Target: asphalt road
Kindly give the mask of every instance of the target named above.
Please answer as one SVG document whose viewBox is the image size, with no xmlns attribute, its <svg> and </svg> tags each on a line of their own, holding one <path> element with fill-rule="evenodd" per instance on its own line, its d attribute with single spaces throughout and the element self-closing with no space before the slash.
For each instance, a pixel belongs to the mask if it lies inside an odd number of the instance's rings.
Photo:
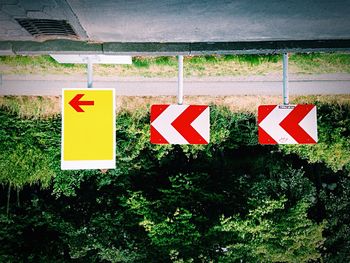
<svg viewBox="0 0 350 263">
<path fill-rule="evenodd" d="M 193 79 L 184 82 L 184 95 L 204 95 L 217 96 L 240 95 L 280 95 L 282 91 L 282 81 L 269 78 L 253 78 L 249 77 L 245 79 L 236 78 L 230 79 Z M 3 77 L 0 86 L 0 95 L 19 95 L 54 96 L 61 95 L 62 88 L 86 88 L 86 81 L 66 78 L 57 80 L 53 79 L 21 79 Z M 147 79 L 111 80 L 99 79 L 94 82 L 94 88 L 115 88 L 117 95 L 128 96 L 156 96 L 177 95 L 177 83 L 176 79 Z M 338 79 L 334 78 L 320 78 L 320 79 L 309 77 L 309 79 L 292 79 L 289 83 L 289 91 L 290 95 L 346 94 L 350 94 L 350 78 L 344 77 Z"/>
</svg>

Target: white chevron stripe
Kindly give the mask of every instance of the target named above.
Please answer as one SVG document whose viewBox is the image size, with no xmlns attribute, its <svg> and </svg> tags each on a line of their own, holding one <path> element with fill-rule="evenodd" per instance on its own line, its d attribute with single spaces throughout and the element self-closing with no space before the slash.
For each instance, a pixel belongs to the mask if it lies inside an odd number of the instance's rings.
<svg viewBox="0 0 350 263">
<path fill-rule="evenodd" d="M 279 125 L 284 118 L 294 109 L 290 108 L 281 108 L 277 107 L 268 114 L 262 122 L 260 122 L 259 126 L 265 130 L 277 143 L 282 144 L 296 144 L 297 142 Z"/>
<path fill-rule="evenodd" d="M 317 119 L 316 106 L 313 107 L 313 108 L 304 118 L 299 124 L 301 128 L 305 130 L 315 141 L 316 142 L 318 141 L 317 128 Z"/>
<path fill-rule="evenodd" d="M 208 107 L 192 122 L 191 126 L 205 139 L 208 144 L 210 140 L 210 114 L 209 107 Z"/>
<path fill-rule="evenodd" d="M 154 128 L 171 144 L 188 144 L 188 141 L 170 124 L 184 111 L 185 111 L 188 106 L 189 105 L 171 105 L 163 112 L 151 123 Z"/>
</svg>

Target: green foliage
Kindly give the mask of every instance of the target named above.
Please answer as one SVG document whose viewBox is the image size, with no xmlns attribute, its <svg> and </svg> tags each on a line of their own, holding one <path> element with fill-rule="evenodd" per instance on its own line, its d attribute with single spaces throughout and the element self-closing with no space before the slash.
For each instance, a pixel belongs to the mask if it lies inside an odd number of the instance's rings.
<svg viewBox="0 0 350 263">
<path fill-rule="evenodd" d="M 79 172 L 75 171 L 61 171 L 57 169 L 56 174 L 56 175 L 53 179 L 53 194 L 57 197 L 61 197 L 59 196 L 64 195 L 68 197 L 71 196 L 76 196 L 76 189 L 79 189 L 80 185 L 84 181 L 86 174 L 84 173 Z"/>
<path fill-rule="evenodd" d="M 50 167 L 49 158 L 41 151 L 35 148 L 29 149 L 20 144 L 16 146 L 16 148 L 11 151 L 4 151 L 0 153 L 0 184 L 6 185 L 8 184 L 15 188 L 19 189 L 23 188 L 24 185 L 29 184 L 39 183 L 44 187 L 48 186 L 54 174 L 53 170 Z"/>
<path fill-rule="evenodd" d="M 52 128 L 52 123 L 56 124 L 55 119 L 51 124 L 50 120 L 45 121 L 31 120 L 23 120 L 7 114 L 3 111 L 0 111 L 0 184 L 8 184 L 16 188 L 20 189 L 27 184 L 39 183 L 46 188 L 55 174 L 52 164 L 52 161 L 55 156 L 49 154 L 52 150 L 57 148 L 59 135 L 51 134 Z M 60 131 L 58 126 L 55 131 Z"/>
<path fill-rule="evenodd" d="M 58 64 L 56 61 L 49 56 L 48 55 L 36 56 L 22 56 L 16 55 L 18 56 L 0 56 L 0 62 L 9 65 L 15 65 L 13 66 L 21 65 L 30 66 L 34 65 L 38 63 L 49 63 L 53 65 Z"/>
<path fill-rule="evenodd" d="M 189 59 L 189 63 L 199 65 L 204 65 L 208 63 L 217 64 L 221 63 L 223 61 L 228 62 L 232 61 L 235 62 L 248 64 L 252 66 L 256 66 L 267 62 L 277 63 L 277 62 L 281 61 L 281 55 L 274 55 L 267 54 L 263 55 L 226 55 L 222 56 L 214 55 L 198 56 L 194 56 Z"/>
<path fill-rule="evenodd" d="M 224 58 L 225 61 L 236 61 L 240 63 L 246 63 L 252 65 L 259 65 L 268 62 L 276 63 L 281 61 L 281 55 L 275 54 L 256 55 L 252 54 L 254 55 L 225 55 Z"/>
<path fill-rule="evenodd" d="M 311 69 L 318 71 L 318 68 L 321 72 L 325 69 L 322 68 L 327 68 L 326 70 L 330 73 L 350 72 L 350 59 L 349 54 L 330 53 L 326 54 L 318 53 L 306 53 L 302 54 L 292 54 L 290 57 L 290 63 L 291 63 L 298 67 L 301 72 L 305 71 L 309 71 Z M 338 68 L 341 67 L 342 69 Z"/>
<path fill-rule="evenodd" d="M 189 211 L 177 209 L 174 214 L 159 222 L 155 222 L 151 220 L 147 219 L 147 217 L 140 223 L 145 229 L 153 243 L 157 246 L 161 247 L 165 247 L 169 252 L 173 249 L 180 249 L 178 250 L 190 249 L 197 242 L 200 237 L 199 233 L 196 229 L 195 225 L 191 223 L 192 215 Z"/>
<path fill-rule="evenodd" d="M 314 145 L 315 152 L 300 151 L 301 147 L 258 146 L 256 120 L 253 114 L 233 113 L 226 108 L 211 106 L 211 142 L 207 145 L 190 146 L 168 145 L 153 145 L 149 143 L 149 112 L 120 112 L 117 117 L 116 128 L 116 168 L 105 172 L 97 170 L 75 171 L 60 171 L 60 139 L 61 121 L 59 116 L 48 119 L 25 119 L 6 109 L 0 109 L 0 176 L 2 185 L 11 184 L 21 188 L 21 206 L 12 206 L 9 216 L 5 214 L 7 189 L 0 190 L 0 262 L 223 262 L 288 262 L 347 262 L 350 241 L 349 224 L 349 197 L 350 187 L 347 166 L 349 108 L 342 105 L 318 105 L 320 142 L 324 148 Z M 339 152 L 334 160 L 330 153 L 340 141 Z M 339 131 L 334 135 L 330 135 L 333 130 Z"/>
<path fill-rule="evenodd" d="M 99 213 L 92 216 L 88 225 L 85 225 L 75 229 L 68 233 L 68 242 L 70 245 L 69 249 L 70 257 L 74 259 L 81 259 L 84 261 L 89 260 L 89 262 L 138 262 L 143 259 L 143 255 L 139 253 L 143 249 L 138 248 L 133 241 L 129 241 L 126 232 L 121 228 L 120 223 L 126 224 L 120 221 L 121 216 L 117 214 L 103 213 Z"/>
<path fill-rule="evenodd" d="M 40 65 L 41 67 L 52 68 L 70 68 L 74 67 L 76 68 L 80 68 L 84 67 L 84 65 L 74 64 L 61 64 L 59 63 L 49 55 L 27 56 L 23 56 L 18 55 L 14 56 L 0 56 L 0 63 L 5 64 L 9 66 L 17 66 L 34 67 Z"/>
<path fill-rule="evenodd" d="M 20 262 L 24 261 L 31 262 L 70 262 L 70 258 L 67 252 L 66 242 L 69 233 L 73 230 L 72 225 L 64 221 L 60 215 L 48 211 L 45 203 L 49 200 L 40 200 L 37 196 L 33 195 L 31 200 L 24 205 L 21 209 L 17 208 L 17 213 L 8 217 L 0 213 L 0 262 Z"/>
<path fill-rule="evenodd" d="M 256 182 L 253 186 L 252 191 L 252 197 L 258 205 L 261 198 L 265 199 L 271 196 L 275 198 L 282 198 L 282 196 L 288 196 L 288 205 L 295 205 L 299 201 L 306 200 L 310 203 L 314 203 L 316 198 L 316 188 L 309 179 L 305 176 L 305 172 L 301 169 L 297 169 L 292 167 L 288 164 L 278 162 L 278 164 L 272 160 L 266 162 L 265 165 L 269 166 L 269 171 L 261 176 L 260 180 Z"/>
<path fill-rule="evenodd" d="M 282 61 L 282 56 L 278 54 L 253 54 L 243 55 L 214 55 L 192 56 L 185 56 L 185 74 L 189 76 L 221 76 L 267 74 L 278 70 Z M 111 65 L 103 64 L 94 66 L 96 74 L 104 76 L 108 75 L 113 76 L 117 71 L 120 76 L 168 77 L 175 77 L 177 73 L 177 60 L 176 56 L 144 57 L 133 57 L 133 65 Z M 41 56 L 0 56 L 0 64 L 6 66 L 1 69 L 7 74 L 30 74 L 34 73 L 38 74 L 42 73 L 47 74 L 83 74 L 86 66 L 82 64 L 63 64 L 57 63 L 54 59 L 47 55 Z M 350 73 L 350 54 L 328 53 L 312 53 L 302 54 L 290 54 L 290 68 L 293 73 L 320 74 L 321 73 Z"/>
<path fill-rule="evenodd" d="M 312 163 L 324 163 L 329 167 L 335 171 L 340 170 L 344 168 L 350 171 L 350 104 L 341 105 L 333 104 L 321 104 L 317 103 L 318 119 L 318 132 L 319 140 L 316 145 L 281 145 L 280 148 L 287 153 L 295 153 Z"/>
<path fill-rule="evenodd" d="M 348 176 L 333 184 L 336 188 L 327 188 L 325 183 L 321 195 L 321 200 L 325 203 L 328 222 L 326 226 L 326 233 L 328 237 L 325 241 L 326 251 L 325 255 L 326 261 L 331 263 L 344 262 L 350 262 L 350 218 L 349 214 L 350 208 L 350 177 Z"/>
<path fill-rule="evenodd" d="M 159 57 L 156 57 L 155 60 L 155 64 L 160 65 L 171 66 L 176 67 L 177 65 L 177 61 L 175 57 L 163 56 Z"/>
<path fill-rule="evenodd" d="M 53 103 L 49 100 L 45 100 L 41 97 L 32 98 L 24 96 L 22 97 L 5 96 L 1 98 L 2 100 L 3 106 L 8 112 L 18 116 L 21 118 L 25 118 L 29 117 L 32 119 L 38 119 L 47 116 L 47 114 L 50 114 L 50 109 L 54 107 Z"/>
<path fill-rule="evenodd" d="M 286 212 L 285 205 L 287 198 L 278 200 L 264 200 L 261 205 L 249 211 L 248 215 L 243 220 L 240 216 L 235 216 L 221 219 L 221 224 L 219 230 L 229 233 L 233 237 L 232 241 L 226 247 L 227 251 L 222 258 L 222 262 L 238 262 L 242 259 L 247 262 L 307 262 L 314 261 L 322 257 L 317 249 L 322 245 L 323 241 L 322 232 L 325 224 L 316 224 L 307 218 L 307 211 L 310 205 L 303 201 L 299 202 L 295 207 L 291 207 Z"/>
<path fill-rule="evenodd" d="M 138 68 L 149 68 L 150 64 L 150 63 L 146 58 L 138 57 L 134 57 L 133 60 L 133 65 Z"/>
</svg>

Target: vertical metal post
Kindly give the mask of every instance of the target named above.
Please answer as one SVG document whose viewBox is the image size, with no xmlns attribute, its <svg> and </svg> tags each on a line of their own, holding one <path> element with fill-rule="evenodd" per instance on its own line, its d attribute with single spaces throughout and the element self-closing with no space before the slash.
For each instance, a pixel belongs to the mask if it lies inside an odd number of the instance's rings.
<svg viewBox="0 0 350 263">
<path fill-rule="evenodd" d="M 90 57 L 88 57 L 87 62 L 87 86 L 88 88 L 92 88 L 93 84 L 93 65 Z"/>
<path fill-rule="evenodd" d="M 183 104 L 183 57 L 184 56 L 180 55 L 178 57 L 178 97 L 178 104 L 181 105 Z"/>
<path fill-rule="evenodd" d="M 283 53 L 283 103 L 284 105 L 288 105 L 289 103 L 289 91 L 288 74 L 288 53 Z"/>
</svg>

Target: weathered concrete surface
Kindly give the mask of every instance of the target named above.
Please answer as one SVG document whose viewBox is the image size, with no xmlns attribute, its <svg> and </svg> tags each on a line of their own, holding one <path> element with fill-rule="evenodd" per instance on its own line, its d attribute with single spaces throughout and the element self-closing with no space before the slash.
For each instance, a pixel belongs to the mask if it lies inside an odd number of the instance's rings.
<svg viewBox="0 0 350 263">
<path fill-rule="evenodd" d="M 79 53 L 88 54 L 103 54 L 103 48 L 101 44 L 96 44 L 78 41 L 64 40 L 50 40 L 45 42 L 23 41 L 15 41 L 11 42 L 12 46 L 13 53 L 20 55 L 37 54 L 53 54 L 57 53 L 62 54 L 68 53 L 67 54 Z"/>
<path fill-rule="evenodd" d="M 17 23 L 16 18 L 27 18 L 44 19 L 67 20 L 71 24 L 75 31 L 79 36 L 81 40 L 88 40 L 88 37 L 85 31 L 81 26 L 78 18 L 69 5 L 66 0 L 0 0 L 0 40 L 25 41 L 32 40 L 41 41 L 44 39 L 36 39 Z"/>
<path fill-rule="evenodd" d="M 206 0 L 164 0 L 160 1 L 152 0 L 130 0 L 126 1 L 120 0 L 68 0 L 68 2 L 79 19 L 80 23 L 87 32 L 91 40 L 105 42 L 229 42 L 252 41 L 343 39 L 350 39 L 350 0 L 295 0 L 291 1 L 271 0 L 234 0 L 228 1 Z"/>
<path fill-rule="evenodd" d="M 189 55 L 212 54 L 256 54 L 279 53 L 289 52 L 293 53 L 304 52 L 328 52 L 332 51 L 346 52 L 350 51 L 350 40 L 300 41 L 287 41 L 247 42 L 231 42 L 209 43 L 91 43 L 79 41 L 65 40 L 49 40 L 44 42 L 26 41 L 0 41 L 0 55 L 7 55 L 16 54 L 20 55 L 41 54 L 92 54 L 127 55 L 137 56 L 138 55 Z"/>
<path fill-rule="evenodd" d="M 149 54 L 158 55 L 193 54 L 270 53 L 312 51 L 350 51 L 350 0 L 295 0 L 291 1 L 271 0 L 229 0 L 225 1 L 209 0 L 142 0 L 98 0 L 0 0 L 0 54 L 37 54 L 53 52 L 58 53 L 95 53 L 145 55 Z M 30 18 L 67 20 L 78 35 L 78 41 L 62 41 L 57 37 L 34 38 L 16 22 L 15 18 Z M 44 41 L 50 38 L 54 41 Z"/>
<path fill-rule="evenodd" d="M 2 41 L 4 42 L 0 42 L 0 55 L 14 55 L 14 53 L 12 49 L 12 44 L 8 41 Z"/>
</svg>

